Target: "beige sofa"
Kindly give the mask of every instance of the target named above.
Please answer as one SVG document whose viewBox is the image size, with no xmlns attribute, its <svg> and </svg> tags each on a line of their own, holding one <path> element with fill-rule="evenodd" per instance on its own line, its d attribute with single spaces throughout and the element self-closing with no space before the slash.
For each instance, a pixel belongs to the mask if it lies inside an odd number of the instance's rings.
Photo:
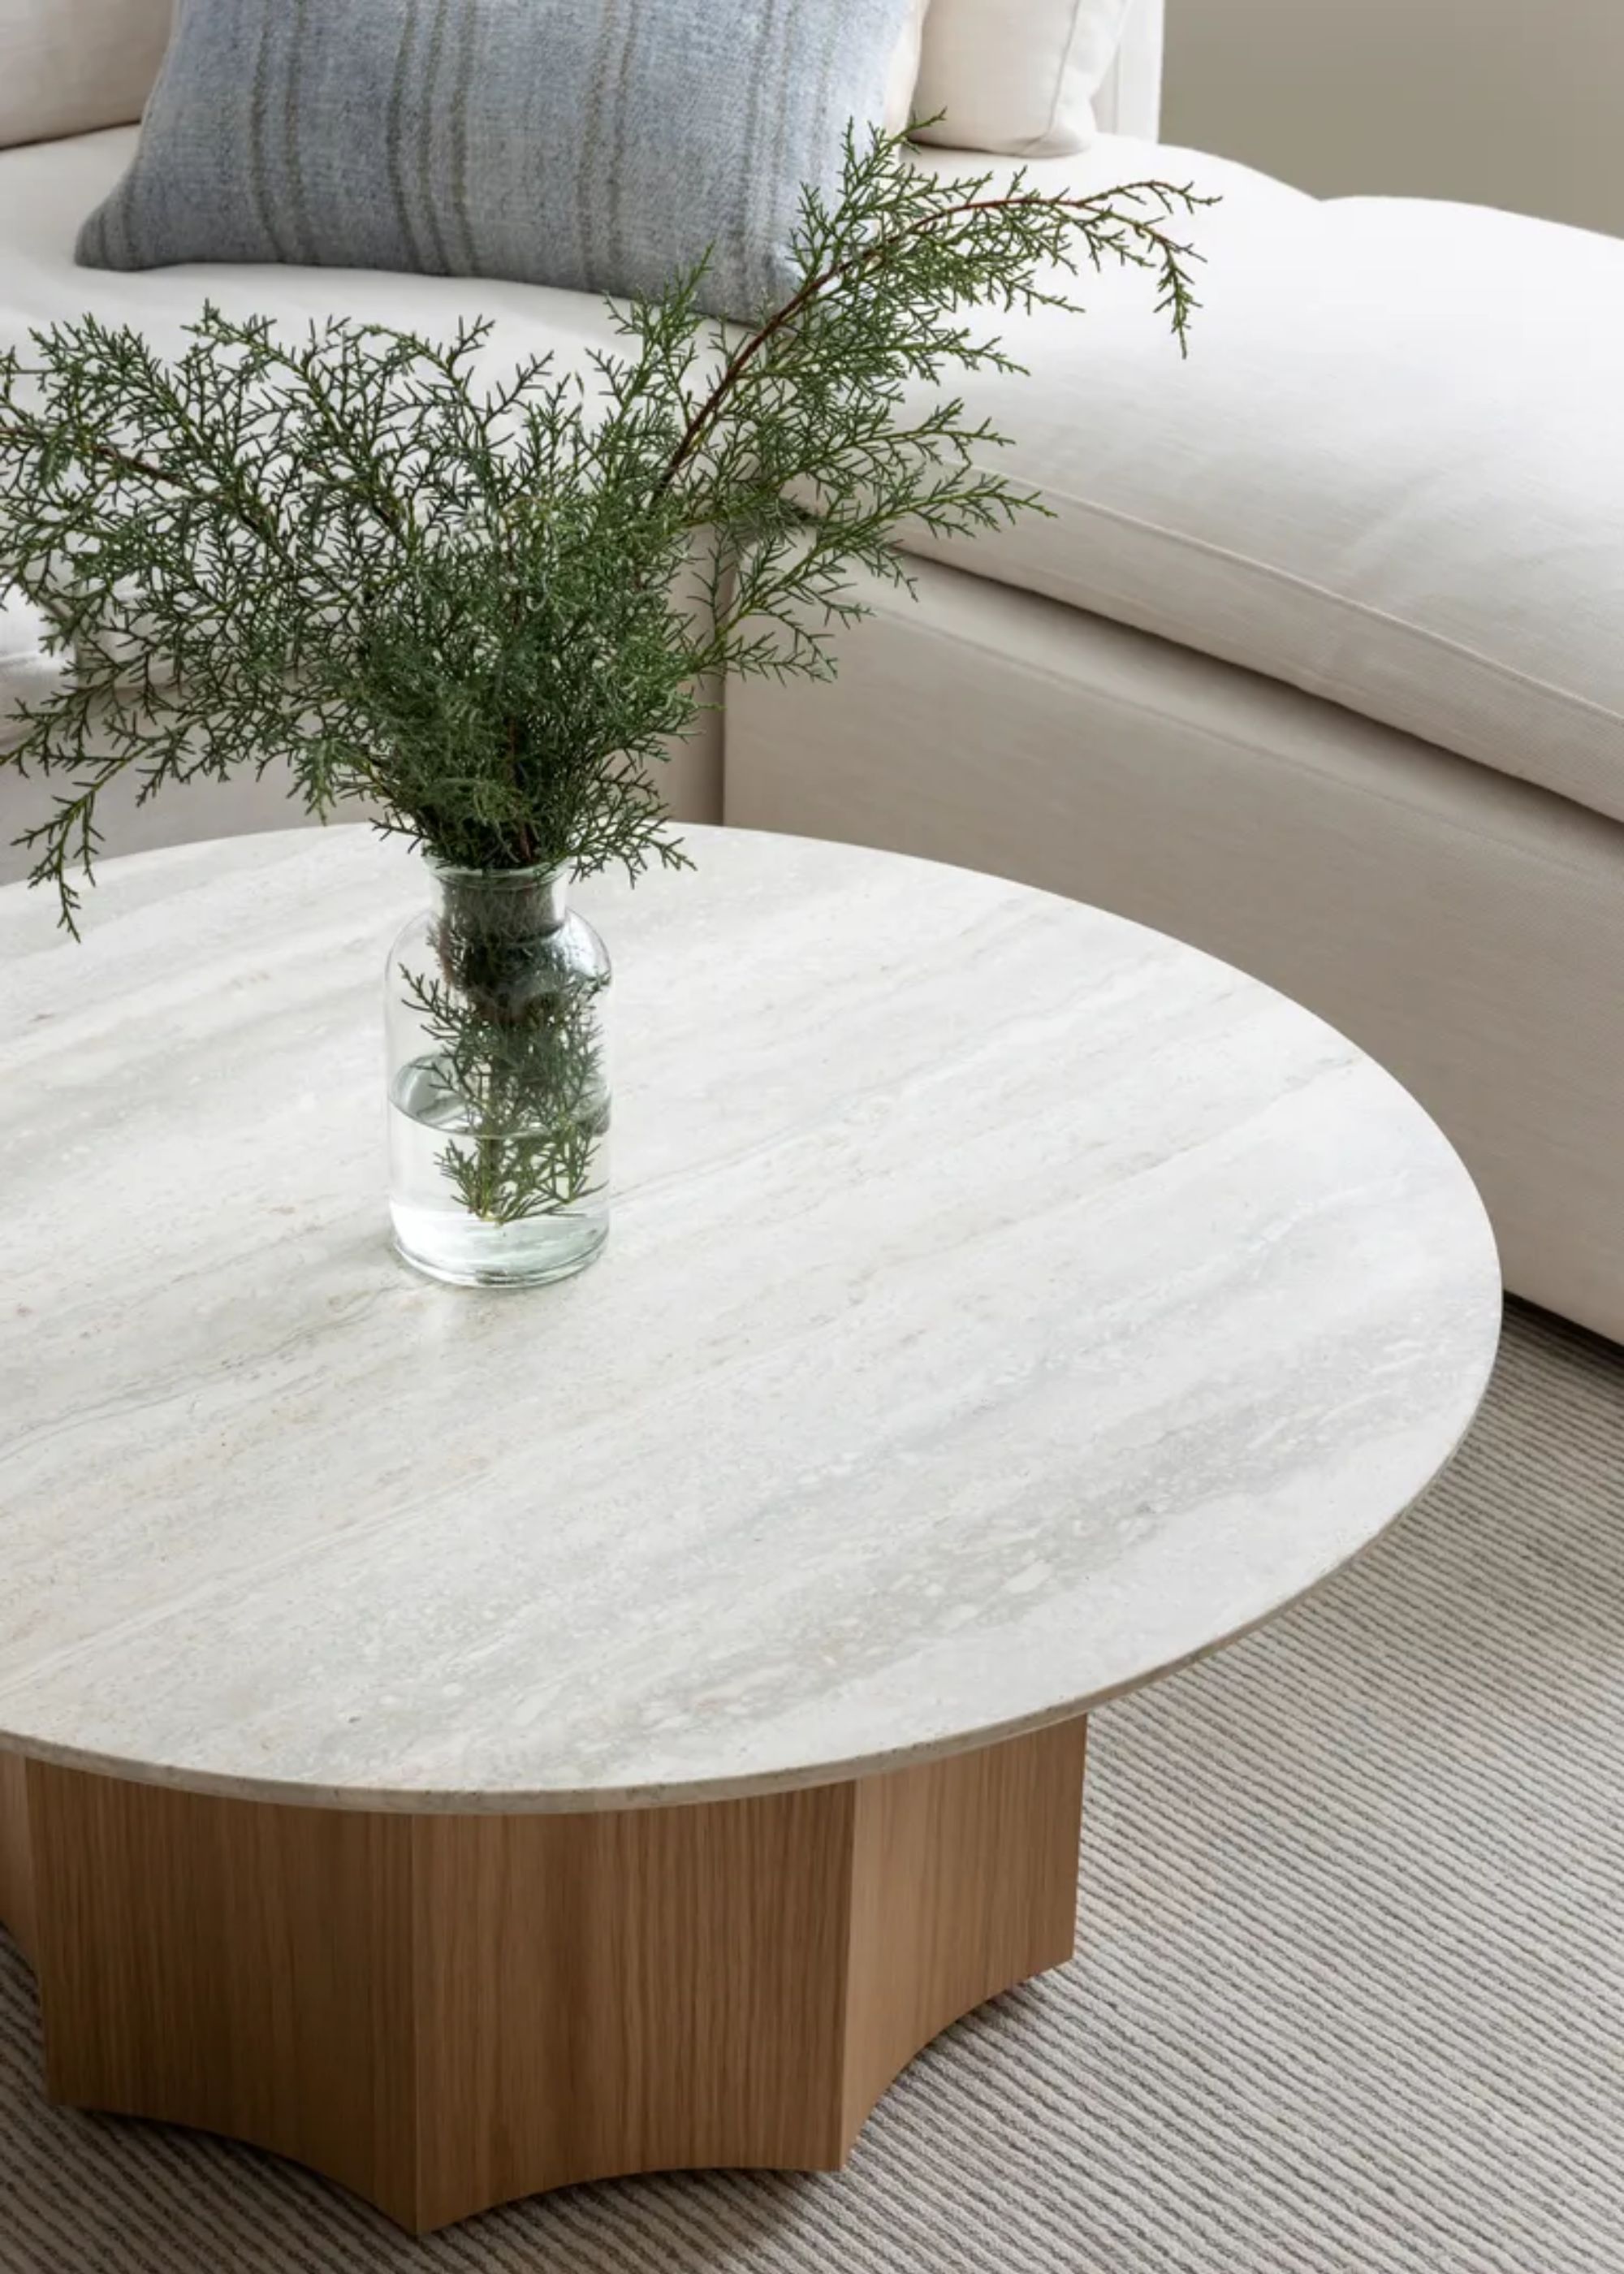
<svg viewBox="0 0 1624 2274">
<path fill-rule="evenodd" d="M 1485 1193 L 1513 1289 L 1622 1340 L 1624 1332 L 1624 244 L 1496 214 L 1372 199 L 1320 203 L 1237 165 L 1155 146 L 1156 0 L 1139 0 L 1099 107 L 1107 132 L 1080 158 L 1040 161 L 1040 176 L 1088 186 L 1156 172 L 1223 195 L 1200 228 L 1207 300 L 1190 364 L 1180 365 L 1129 282 L 1092 280 L 1090 317 L 1017 327 L 1033 378 L 988 382 L 987 404 L 1056 517 L 918 566 L 917 599 L 881 591 L 833 689 L 732 688 L 717 730 L 675 762 L 676 802 L 691 816 L 872 841 L 989 869 L 1105 904 L 1213 949 L 1308 1002 L 1390 1065 L 1448 1129 Z M 0 335 L 89 307 L 169 338 L 209 291 L 229 307 L 301 318 L 335 307 L 425 328 L 478 308 L 497 317 L 503 341 L 578 354 L 605 335 L 601 311 L 579 297 L 504 284 L 277 269 L 91 275 L 71 266 L 73 230 L 127 158 L 131 128 L 0 150 Z M 120 847 L 287 821 L 270 782 L 125 813 Z M 26 612 L 0 607 L 0 709 L 48 670 Z M 0 836 L 24 825 L 42 792 L 0 774 Z M 86 124 L 83 99 L 51 123 Z"/>
</svg>

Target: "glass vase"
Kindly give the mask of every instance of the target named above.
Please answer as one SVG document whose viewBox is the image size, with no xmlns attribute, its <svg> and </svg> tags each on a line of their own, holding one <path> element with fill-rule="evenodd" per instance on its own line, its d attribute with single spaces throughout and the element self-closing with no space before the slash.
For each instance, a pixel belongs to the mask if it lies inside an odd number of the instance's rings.
<svg viewBox="0 0 1624 2274">
<path fill-rule="evenodd" d="M 595 1260 L 607 1238 L 610 1100 L 604 1032 L 611 964 L 597 932 L 568 906 L 568 870 L 485 871 L 433 867 L 434 904 L 403 928 L 391 948 L 387 979 L 391 1215 L 398 1253 L 422 1273 L 452 1284 L 492 1287 L 533 1286 L 572 1276 Z"/>
</svg>

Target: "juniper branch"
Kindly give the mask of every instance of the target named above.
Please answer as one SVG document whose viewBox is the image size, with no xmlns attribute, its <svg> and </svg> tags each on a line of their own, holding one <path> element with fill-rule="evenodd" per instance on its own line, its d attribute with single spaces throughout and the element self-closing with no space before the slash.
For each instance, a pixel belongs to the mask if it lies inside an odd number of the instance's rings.
<svg viewBox="0 0 1624 2274">
<path fill-rule="evenodd" d="M 945 180 L 914 163 L 899 137 L 848 138 L 839 196 L 803 195 L 793 247 L 796 282 L 741 336 L 709 322 L 696 305 L 703 267 L 614 315 L 623 345 L 574 373 L 533 358 L 495 382 L 480 379 L 492 328 L 466 323 L 447 342 L 336 318 L 293 340 L 207 305 L 176 357 L 89 317 L 34 333 L 30 350 L 0 352 L 0 559 L 13 586 L 41 609 L 64 668 L 58 686 L 19 710 L 4 764 L 62 785 L 53 813 L 23 838 L 71 929 L 102 847 L 101 797 L 130 773 L 146 799 L 178 782 L 281 765 L 312 816 L 359 800 L 374 824 L 461 870 L 643 868 L 685 860 L 658 787 L 671 744 L 694 729 L 712 674 L 829 675 L 837 632 L 865 614 L 864 574 L 905 581 L 909 543 L 966 536 L 1044 508 L 992 463 L 1007 438 L 942 386 L 946 374 L 1021 370 L 985 318 L 1077 307 L 1072 285 L 1084 269 L 1139 269 L 1182 351 L 1196 303 L 1177 220 L 1207 203 L 1189 187 L 1147 180 L 1087 196 L 1056 196 L 984 173 Z M 494 1157 L 446 1173 L 506 1215 L 570 1188 L 565 1155 L 519 1158 L 508 1127 Z M 470 1093 L 492 1096 L 500 1050 L 471 1023 L 460 1031 Z M 440 999 L 421 1006 L 454 1065 L 460 1036 Z M 545 1125 L 538 1058 L 524 1078 L 532 1126 Z"/>
</svg>

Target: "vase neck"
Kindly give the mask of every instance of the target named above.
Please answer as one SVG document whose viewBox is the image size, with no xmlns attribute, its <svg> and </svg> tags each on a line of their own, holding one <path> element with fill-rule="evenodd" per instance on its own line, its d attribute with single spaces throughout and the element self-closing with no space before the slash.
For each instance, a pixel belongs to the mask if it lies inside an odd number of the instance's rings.
<svg viewBox="0 0 1624 2274">
<path fill-rule="evenodd" d="M 560 930 L 568 919 L 570 867 L 506 870 L 477 870 L 433 865 L 432 870 L 436 913 L 441 922 L 465 934 L 498 934 L 514 937 L 539 937 Z"/>
</svg>

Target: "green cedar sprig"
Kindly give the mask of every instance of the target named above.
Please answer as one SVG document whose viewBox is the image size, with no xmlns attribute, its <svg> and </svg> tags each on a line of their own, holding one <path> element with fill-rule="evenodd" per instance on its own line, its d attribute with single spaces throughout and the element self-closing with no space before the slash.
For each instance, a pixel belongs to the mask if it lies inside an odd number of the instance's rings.
<svg viewBox="0 0 1624 2274">
<path fill-rule="evenodd" d="M 32 335 L 32 353 L 0 352 L 0 561 L 11 584 L 41 608 L 65 669 L 52 690 L 20 710 L 5 764 L 61 784 L 52 815 L 23 838 L 71 930 L 102 843 L 98 801 L 112 780 L 132 774 L 143 801 L 181 781 L 282 765 L 311 816 L 356 801 L 376 825 L 463 871 L 683 864 L 658 787 L 658 766 L 725 676 L 829 677 L 839 630 L 865 614 L 864 575 L 907 584 L 907 542 L 976 534 L 1045 508 L 989 463 L 1006 438 L 942 386 L 948 374 L 1020 370 L 985 320 L 1071 306 L 1078 275 L 1111 264 L 1143 271 L 1182 350 L 1195 305 L 1177 220 L 1209 200 L 1153 179 L 1079 198 L 1039 192 L 1025 174 L 942 178 L 914 163 L 901 138 L 848 136 L 839 197 L 802 197 L 790 297 L 738 330 L 701 313 L 704 266 L 614 315 L 621 345 L 573 373 L 533 358 L 500 380 L 484 378 L 491 325 L 464 324 L 447 343 L 337 318 L 289 343 L 266 318 L 236 320 L 207 305 L 176 358 L 91 316 Z M 587 1193 L 605 1112 L 594 990 L 528 994 L 477 983 L 480 959 L 505 949 L 473 931 L 441 946 L 440 972 L 406 975 L 451 1135 L 438 1164 L 464 1209 L 497 1225 L 571 1207 Z"/>
<path fill-rule="evenodd" d="M 0 559 L 12 584 L 41 608 L 67 668 L 58 686 L 22 710 L 6 764 L 62 784 L 55 812 L 25 838 L 70 927 L 102 840 L 97 800 L 114 778 L 132 773 L 147 799 L 176 782 L 283 764 L 311 815 L 358 800 L 377 824 L 459 868 L 644 866 L 683 858 L 665 818 L 658 769 L 725 674 L 827 676 L 838 629 L 863 613 L 862 571 L 905 582 L 907 540 L 972 534 L 1042 507 L 989 463 L 1004 438 L 941 388 L 947 373 L 1019 368 L 985 327 L 986 314 L 1068 305 L 1079 271 L 1109 263 L 1141 268 L 1182 347 L 1193 310 L 1189 252 L 1171 224 L 1205 200 L 1154 180 L 1086 197 L 1059 197 L 986 173 L 945 180 L 912 163 L 899 138 L 848 139 L 839 197 L 803 196 L 791 297 L 741 333 L 699 312 L 700 270 L 617 315 L 623 346 L 569 373 L 538 358 L 499 380 L 483 379 L 491 327 L 465 324 L 448 343 L 338 319 L 287 343 L 267 319 L 233 320 L 207 306 L 176 358 L 91 316 L 34 335 L 32 352 L 0 354 Z"/>
</svg>

